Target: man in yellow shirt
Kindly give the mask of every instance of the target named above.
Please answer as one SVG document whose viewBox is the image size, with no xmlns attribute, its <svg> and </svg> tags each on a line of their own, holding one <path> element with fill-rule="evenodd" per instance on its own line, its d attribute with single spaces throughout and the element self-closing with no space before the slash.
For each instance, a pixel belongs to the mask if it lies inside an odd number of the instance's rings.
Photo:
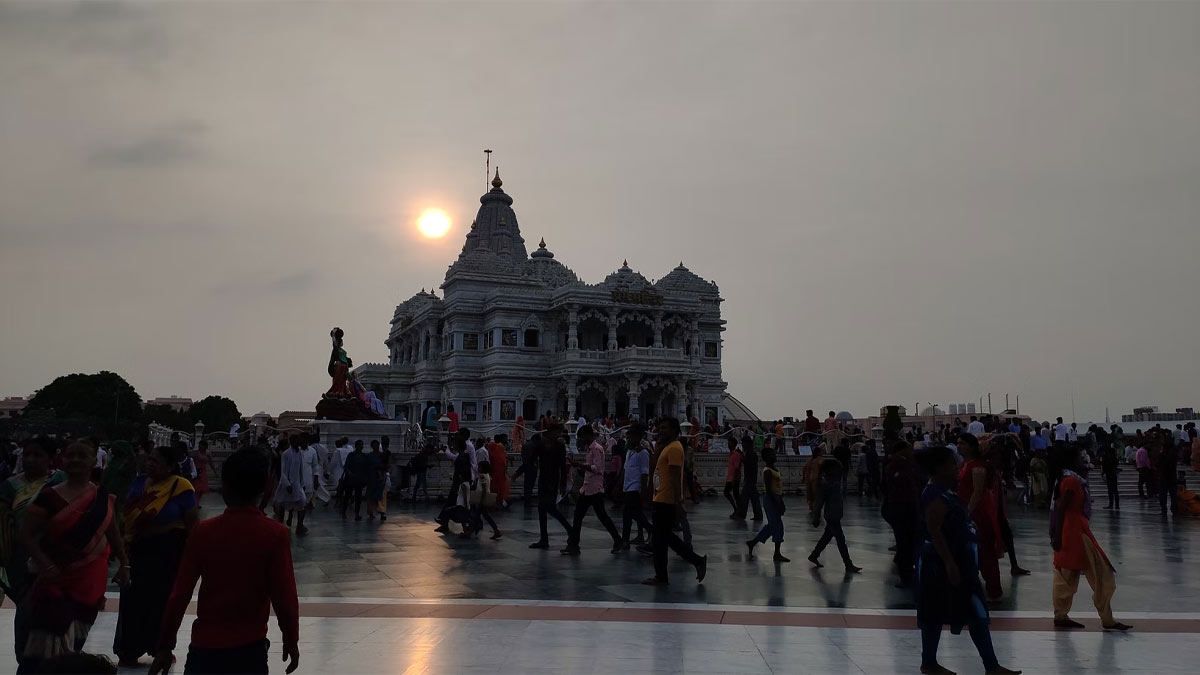
<svg viewBox="0 0 1200 675">
<path fill-rule="evenodd" d="M 674 529 L 679 513 L 683 508 L 683 480 L 684 450 L 679 440 L 680 426 L 678 419 L 669 417 L 660 420 L 657 430 L 657 439 L 661 449 L 655 468 L 657 487 L 653 501 L 653 540 L 652 544 L 655 575 L 644 580 L 642 584 L 658 586 L 668 585 L 667 562 L 667 548 L 669 547 L 696 568 L 698 582 L 702 582 L 706 573 L 707 557 L 696 554 L 693 549 L 675 534 Z"/>
</svg>

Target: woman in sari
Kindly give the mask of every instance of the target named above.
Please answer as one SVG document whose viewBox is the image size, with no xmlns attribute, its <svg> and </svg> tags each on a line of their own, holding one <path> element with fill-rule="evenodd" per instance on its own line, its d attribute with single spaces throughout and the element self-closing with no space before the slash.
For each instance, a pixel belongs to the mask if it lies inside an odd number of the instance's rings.
<svg viewBox="0 0 1200 675">
<path fill-rule="evenodd" d="M 88 444 L 77 442 L 68 446 L 63 454 L 63 468 L 67 477 L 64 483 L 41 490 L 27 510 L 20 537 L 24 549 L 29 553 L 36 578 L 29 593 L 29 632 L 18 673 L 35 672 L 41 660 L 81 651 L 99 610 L 103 608 L 110 549 L 120 563 L 113 580 L 122 588 L 129 583 L 130 567 L 114 516 L 114 498 L 89 481 L 96 459 L 96 449 Z"/>
<path fill-rule="evenodd" d="M 173 584 L 189 530 L 197 521 L 196 495 L 190 481 L 171 473 L 173 454 L 172 448 L 160 447 L 146 459 L 146 472 L 135 479 L 128 493 L 123 513 L 123 529 L 129 548 L 132 571 L 130 584 L 122 590 L 114 646 L 121 667 L 135 666 L 142 655 L 155 653 L 162 615 Z"/>
<path fill-rule="evenodd" d="M 492 443 L 488 446 L 491 483 L 492 489 L 501 508 L 506 507 L 509 501 L 510 487 L 507 471 L 507 462 L 506 449 L 504 443 L 506 438 L 502 435 L 496 435 Z"/>
<path fill-rule="evenodd" d="M 527 439 L 525 420 L 523 416 L 517 416 L 511 436 L 511 447 L 515 452 L 519 452 L 524 446 Z"/>
<path fill-rule="evenodd" d="M 28 631 L 28 606 L 26 594 L 34 580 L 28 569 L 29 555 L 20 544 L 19 535 L 27 511 L 37 495 L 44 489 L 61 483 L 67 478 L 63 472 L 50 470 L 52 443 L 49 439 L 39 438 L 26 442 L 22 456 L 23 471 L 0 483 L 0 589 L 17 605 L 14 620 L 14 644 L 18 662 L 23 656 L 23 650 Z"/>
</svg>

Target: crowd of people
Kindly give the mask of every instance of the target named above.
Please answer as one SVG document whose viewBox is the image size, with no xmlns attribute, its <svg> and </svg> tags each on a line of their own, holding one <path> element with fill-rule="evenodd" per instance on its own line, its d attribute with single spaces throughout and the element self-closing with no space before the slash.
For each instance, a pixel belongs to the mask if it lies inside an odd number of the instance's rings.
<svg viewBox="0 0 1200 675">
<path fill-rule="evenodd" d="M 124 667 L 150 654 L 153 672 L 170 667 L 179 626 L 196 584 L 200 583 L 201 615 L 193 626 L 185 672 L 266 672 L 266 625 L 269 606 L 279 617 L 290 673 L 298 658 L 296 596 L 290 557 L 290 534 L 307 535 L 306 515 L 323 503 L 345 518 L 387 520 L 388 496 L 429 501 L 428 474 L 431 463 L 449 461 L 451 484 L 436 518 L 438 531 L 473 539 L 488 526 L 493 540 L 504 537 L 492 514 L 523 497 L 524 508 L 537 511 L 538 537 L 529 548 L 550 549 L 550 520 L 563 529 L 562 555 L 582 556 L 584 523 L 591 513 L 611 538 L 611 555 L 637 550 L 653 559 L 646 585 L 667 586 L 670 551 L 691 565 L 703 583 L 709 559 L 694 550 L 687 506 L 706 496 L 695 476 L 696 455 L 721 438 L 727 451 L 724 493 L 732 519 L 762 523 L 746 546 L 749 561 L 760 544 L 773 542 L 773 563 L 790 563 L 784 550 L 787 497 L 778 459 L 812 445 L 801 482 L 812 527 L 824 528 L 807 558 L 817 568 L 827 544 L 835 543 L 847 574 L 857 573 L 841 524 L 852 481 L 859 500 L 875 503 L 893 532 L 896 584 L 914 591 L 923 643 L 922 672 L 946 673 L 935 657 L 942 627 L 967 628 L 988 672 L 1011 673 L 998 664 L 987 629 L 987 608 L 1004 597 L 999 561 L 1007 556 L 1011 575 L 1023 575 L 1007 513 L 1011 501 L 1047 509 L 1054 566 L 1050 603 L 1057 629 L 1082 628 L 1069 614 L 1081 575 L 1091 587 L 1095 606 L 1105 630 L 1129 630 L 1111 612 L 1115 578 L 1111 564 L 1090 528 L 1092 494 L 1088 476 L 1099 467 L 1111 510 L 1121 508 L 1115 475 L 1126 466 L 1137 469 L 1140 496 L 1157 499 L 1163 513 L 1196 514 L 1198 500 L 1181 479 L 1180 464 L 1200 465 L 1200 440 L 1191 424 L 1124 435 L 1116 425 L 1109 429 L 986 417 L 926 430 L 889 431 L 879 441 L 844 428 L 832 417 L 821 423 L 808 410 L 801 437 L 784 434 L 780 423 L 747 429 L 705 425 L 703 434 L 685 435 L 678 419 L 662 418 L 649 425 L 614 420 L 576 421 L 572 445 L 564 423 L 548 414 L 528 428 L 520 419 L 510 435 L 476 438 L 453 417 L 445 446 L 436 432 L 426 434 L 425 446 L 399 464 L 386 436 L 366 442 L 339 438 L 330 451 L 315 434 L 299 432 L 249 439 L 220 466 L 225 512 L 204 521 L 199 515 L 215 463 L 202 440 L 192 452 L 176 437 L 166 445 L 38 437 L 2 447 L 0 485 L 0 583 L 15 608 L 14 645 L 21 672 L 36 672 L 63 659 L 80 658 L 111 579 L 121 590 L 113 652 Z M 509 452 L 521 459 L 510 469 Z M 104 661 L 79 664 L 103 669 Z"/>
</svg>

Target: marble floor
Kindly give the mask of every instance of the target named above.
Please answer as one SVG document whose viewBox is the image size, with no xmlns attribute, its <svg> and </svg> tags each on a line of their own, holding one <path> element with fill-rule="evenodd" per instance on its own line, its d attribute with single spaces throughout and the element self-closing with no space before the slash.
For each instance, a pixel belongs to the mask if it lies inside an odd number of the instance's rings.
<svg viewBox="0 0 1200 675">
<path fill-rule="evenodd" d="M 566 536 L 551 522 L 551 551 L 527 549 L 537 537 L 537 515 L 516 506 L 496 516 L 505 537 L 496 542 L 433 533 L 434 506 L 393 504 L 386 524 L 345 521 L 320 508 L 310 520 L 311 534 L 294 540 L 294 553 L 302 616 L 301 673 L 626 673 L 675 672 L 720 673 L 866 673 L 915 672 L 921 650 L 909 594 L 892 586 L 888 531 L 873 506 L 849 499 L 846 528 L 851 554 L 863 573 L 846 577 L 833 548 L 824 553 L 825 569 L 814 570 L 804 558 L 820 533 L 805 522 L 803 499 L 790 498 L 784 549 L 794 562 L 776 565 L 765 556 L 747 561 L 744 544 L 752 526 L 727 519 L 728 505 L 713 497 L 691 510 L 695 549 L 709 556 L 708 578 L 700 585 L 685 562 L 672 559 L 670 587 L 653 589 L 638 583 L 652 572 L 649 558 L 634 552 L 610 555 L 608 536 L 591 514 L 586 520 L 581 557 L 559 555 Z M 1200 612 L 1200 578 L 1196 572 L 1199 521 L 1162 520 L 1149 504 L 1129 499 L 1120 515 L 1097 508 L 1092 527 L 1118 569 L 1117 617 L 1135 625 L 1132 634 L 1100 632 L 1084 583 L 1073 615 L 1089 625 L 1083 632 L 1055 632 L 1049 624 L 1050 552 L 1043 513 L 1016 509 L 1011 515 L 1021 562 L 1035 573 L 1019 578 L 1004 577 L 1006 597 L 993 616 L 993 636 L 1002 663 L 1031 672 L 1194 672 L 1200 662 Z M 961 672 L 983 671 L 968 637 L 944 635 L 941 662 Z M 89 651 L 110 652 L 116 614 L 103 612 L 88 642 Z M 0 609 L 0 632 L 11 631 L 12 609 Z M 12 654 L 0 652 L 0 672 L 13 672 Z M 271 627 L 272 652 L 280 652 L 278 629 Z"/>
</svg>

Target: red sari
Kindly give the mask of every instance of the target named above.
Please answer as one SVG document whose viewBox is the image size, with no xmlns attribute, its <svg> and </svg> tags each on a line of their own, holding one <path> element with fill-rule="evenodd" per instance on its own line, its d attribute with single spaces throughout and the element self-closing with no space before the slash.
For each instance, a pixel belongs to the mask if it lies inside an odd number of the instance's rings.
<svg viewBox="0 0 1200 675">
<path fill-rule="evenodd" d="M 80 650 L 97 615 L 105 603 L 104 593 L 107 585 L 109 549 L 106 534 L 114 513 L 114 496 L 99 493 L 94 483 L 80 496 L 68 503 L 56 489 L 42 490 L 32 505 L 44 510 L 49 518 L 41 541 L 44 552 L 62 572 L 54 580 L 39 574 L 30 592 L 30 635 L 24 651 L 26 656 L 46 658 Z"/>
<path fill-rule="evenodd" d="M 969 505 L 974 492 L 973 471 L 980 468 L 988 473 L 983 489 L 985 494 L 980 495 L 974 511 L 970 514 L 976 529 L 979 542 L 979 561 L 980 573 L 984 580 L 988 598 L 993 599 L 1000 597 L 1003 593 L 1000 580 L 998 560 L 1005 554 L 1005 548 L 999 526 L 997 509 L 998 505 L 997 494 L 992 486 L 991 471 L 986 462 L 980 459 L 974 459 L 964 463 L 959 472 L 957 490 L 960 498 L 965 504 Z"/>
<path fill-rule="evenodd" d="M 510 488 L 509 478 L 507 472 L 507 461 L 506 452 L 503 444 L 494 442 L 488 445 L 489 461 L 491 468 L 491 485 L 492 491 L 500 501 L 506 502 L 509 498 Z"/>
</svg>

